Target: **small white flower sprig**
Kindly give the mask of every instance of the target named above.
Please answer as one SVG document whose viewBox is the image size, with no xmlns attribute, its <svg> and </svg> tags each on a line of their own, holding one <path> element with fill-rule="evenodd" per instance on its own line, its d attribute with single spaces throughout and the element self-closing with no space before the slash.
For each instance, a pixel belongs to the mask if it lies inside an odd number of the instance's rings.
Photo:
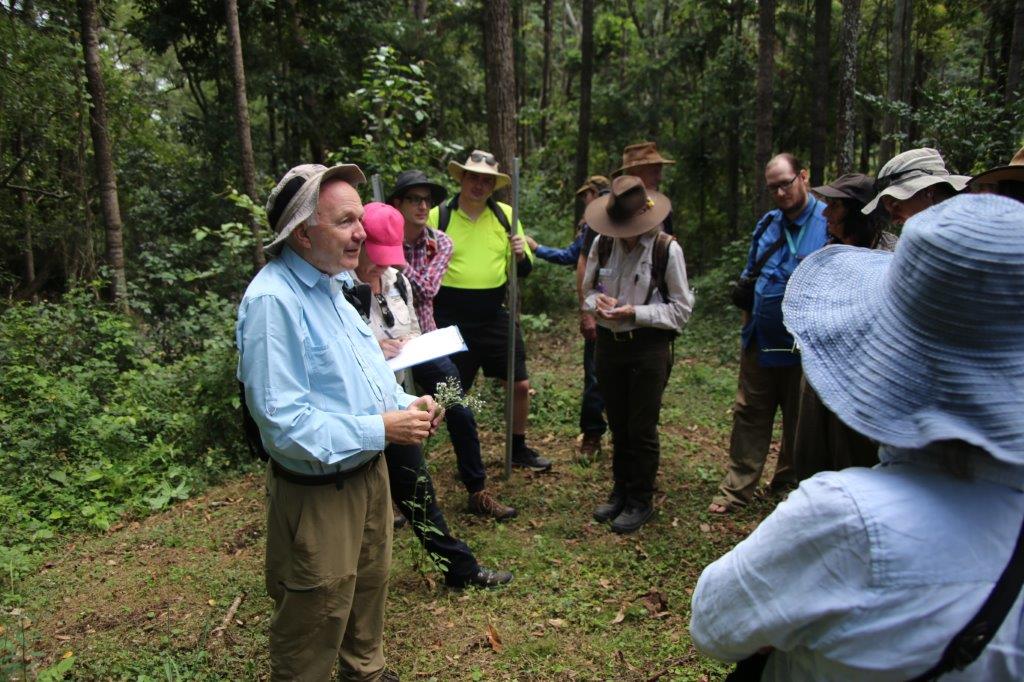
<svg viewBox="0 0 1024 682">
<path fill-rule="evenodd" d="M 477 397 L 465 394 L 459 379 L 455 377 L 449 376 L 446 381 L 439 382 L 436 387 L 434 397 L 435 401 L 442 407 L 447 410 L 451 407 L 461 405 L 475 412 L 479 412 L 485 405 L 484 401 Z"/>
</svg>

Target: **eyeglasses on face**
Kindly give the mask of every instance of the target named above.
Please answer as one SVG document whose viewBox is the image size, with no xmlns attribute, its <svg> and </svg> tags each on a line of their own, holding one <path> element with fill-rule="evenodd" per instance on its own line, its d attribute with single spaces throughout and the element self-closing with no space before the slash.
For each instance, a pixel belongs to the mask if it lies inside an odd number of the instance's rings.
<svg viewBox="0 0 1024 682">
<path fill-rule="evenodd" d="M 404 202 L 410 205 L 421 205 L 421 204 L 429 206 L 431 205 L 431 197 L 428 195 L 408 194 L 403 197 Z"/>
<path fill-rule="evenodd" d="M 380 308 L 384 325 L 389 328 L 393 327 L 395 324 L 395 318 L 387 303 L 386 297 L 381 294 L 375 294 L 375 296 Z"/>
<path fill-rule="evenodd" d="M 770 195 L 773 195 L 779 191 L 787 192 L 792 186 L 795 181 L 801 176 L 795 175 L 789 180 L 774 184 L 770 184 L 765 187 L 765 191 Z"/>
<path fill-rule="evenodd" d="M 494 155 L 489 153 L 474 152 L 470 154 L 470 160 L 475 163 L 482 162 L 490 166 L 497 166 L 497 161 Z"/>
</svg>

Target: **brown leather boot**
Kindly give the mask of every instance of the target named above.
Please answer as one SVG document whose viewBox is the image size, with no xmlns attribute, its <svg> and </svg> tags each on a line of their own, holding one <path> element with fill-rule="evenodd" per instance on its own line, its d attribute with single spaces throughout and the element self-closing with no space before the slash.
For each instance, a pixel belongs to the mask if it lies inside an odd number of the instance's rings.
<svg viewBox="0 0 1024 682">
<path fill-rule="evenodd" d="M 484 489 L 470 495 L 468 503 L 468 510 L 472 513 L 483 516 L 489 516 L 499 521 L 507 520 L 516 516 L 518 511 L 515 508 L 504 505 L 493 496 L 488 490 Z"/>
<path fill-rule="evenodd" d="M 597 455 L 601 451 L 602 443 L 602 438 L 601 434 L 590 434 L 584 433 L 580 444 L 578 450 L 580 456 L 590 459 Z"/>
</svg>

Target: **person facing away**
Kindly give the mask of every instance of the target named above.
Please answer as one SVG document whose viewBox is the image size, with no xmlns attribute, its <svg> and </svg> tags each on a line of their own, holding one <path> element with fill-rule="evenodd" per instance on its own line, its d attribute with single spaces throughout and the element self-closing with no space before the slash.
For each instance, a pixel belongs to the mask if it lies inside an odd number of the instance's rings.
<svg viewBox="0 0 1024 682">
<path fill-rule="evenodd" d="M 522 224 L 511 225 L 511 207 L 492 198 L 493 192 L 509 185 L 512 178 L 500 172 L 497 159 L 487 151 L 473 150 L 464 163 L 449 161 L 448 172 L 461 189 L 454 197 L 431 209 L 427 225 L 446 234 L 452 241 L 453 253 L 434 302 L 434 318 L 439 327 L 457 325 L 469 350 L 452 356 L 466 391 L 470 390 L 478 371 L 482 369 L 485 377 L 507 380 L 509 312 L 505 305 L 510 255 L 515 259 L 517 277 L 526 277 L 532 269 L 533 256 L 524 237 Z M 512 466 L 539 472 L 550 470 L 552 463 L 526 444 L 526 432 L 530 403 L 530 386 L 526 362 L 526 351 L 519 324 L 515 326 L 513 391 Z"/>
<path fill-rule="evenodd" d="M 436 429 L 442 414 L 430 396 L 415 397 L 400 390 L 371 332 L 348 299 L 353 297 L 350 271 L 355 268 L 364 238 L 362 205 L 354 185 L 365 180 L 357 165 L 324 166 L 308 164 L 291 168 L 272 191 L 267 204 L 268 221 L 277 234 L 266 250 L 273 258 L 250 282 L 239 306 L 236 335 L 239 358 L 237 376 L 244 386 L 246 403 L 270 459 L 266 473 L 267 504 L 266 585 L 274 604 L 269 636 L 271 675 L 273 680 L 328 680 L 336 662 L 342 680 L 379 680 L 385 674 L 382 638 L 393 519 L 388 492 L 388 475 L 381 453 L 387 443 L 416 445 Z"/>
<path fill-rule="evenodd" d="M 693 592 L 690 633 L 698 650 L 725 661 L 748 660 L 756 651 L 769 651 L 760 680 L 888 681 L 935 678 L 937 665 L 955 636 L 980 613 L 1014 552 L 1024 521 L 1024 257 L 1024 204 L 997 195 L 961 195 L 922 211 L 907 221 L 895 253 L 836 245 L 810 255 L 791 277 L 783 306 L 786 323 L 800 345 L 806 377 L 828 408 L 853 429 L 882 445 L 880 466 L 820 473 L 804 481 L 742 542 L 703 571 Z M 986 630 L 973 630 L 969 641 L 982 643 L 981 655 L 963 669 L 946 671 L 941 680 L 1024 680 L 1024 617 L 1021 593 L 1007 591 L 1005 620 L 986 617 Z M 981 633 L 992 630 L 988 644 Z"/>
<path fill-rule="evenodd" d="M 590 203 L 585 214 L 587 223 L 600 235 L 591 250 L 584 279 L 586 290 L 583 309 L 597 318 L 595 372 L 605 402 L 613 444 L 613 487 L 606 501 L 594 511 L 595 521 L 608 522 L 615 533 L 632 533 L 644 525 L 653 516 L 653 497 L 660 456 L 658 425 L 663 394 L 671 369 L 673 340 L 688 320 L 695 300 L 688 286 L 682 250 L 673 238 L 663 233 L 660 226 L 672 206 L 665 195 L 646 189 L 638 177 L 623 174 L 614 180 L 609 194 Z"/>
<path fill-rule="evenodd" d="M 399 266 L 402 274 L 409 283 L 416 319 L 423 333 L 436 329 L 433 310 L 433 300 L 439 289 L 453 251 L 451 240 L 447 235 L 426 225 L 430 209 L 445 199 L 446 191 L 441 185 L 430 181 L 422 171 L 408 170 L 401 173 L 387 198 L 388 203 L 398 211 L 402 218 L 404 262 Z M 492 517 L 500 521 L 510 519 L 518 514 L 515 508 L 504 504 L 488 489 L 475 417 L 472 411 L 464 405 L 451 406 L 446 415 L 446 424 L 456 458 L 460 479 L 468 494 L 468 508 L 471 513 Z M 431 395 L 436 394 L 437 386 L 454 378 L 461 383 L 460 373 L 448 356 L 412 367 L 412 379 Z"/>
<path fill-rule="evenodd" d="M 403 515 L 411 521 L 412 529 L 428 554 L 444 574 L 445 583 L 450 587 L 461 588 L 469 585 L 492 587 L 510 582 L 513 576 L 509 572 L 493 570 L 480 566 L 471 550 L 463 541 L 453 537 L 438 504 L 436 493 L 420 445 L 391 443 L 384 450 L 389 477 L 391 497 Z M 365 206 L 364 226 L 367 235 L 355 272 L 356 280 L 370 286 L 369 306 L 362 310 L 386 358 L 396 357 L 404 343 L 420 334 L 420 328 L 411 298 L 409 283 L 398 268 L 406 266 L 403 251 L 403 216 L 398 210 L 387 204 L 372 202 Z M 405 370 L 400 370 L 397 377 L 400 382 Z M 446 416 L 457 407 L 451 405 Z"/>
<path fill-rule="evenodd" d="M 727 513 L 750 502 L 758 485 L 770 447 L 775 416 L 781 408 L 783 436 L 775 473 L 769 489 L 781 494 L 795 485 L 796 478 L 792 465 L 793 443 L 797 418 L 801 370 L 793 339 L 783 325 L 781 303 L 790 276 L 803 259 L 826 244 L 828 237 L 823 203 L 808 193 L 807 172 L 793 154 L 783 153 L 772 158 L 765 167 L 766 190 L 777 207 L 762 217 L 756 226 L 743 275 L 748 276 L 764 261 L 755 283 L 752 312 L 744 314 L 737 396 L 733 409 L 733 422 L 730 440 L 728 471 L 708 509 L 712 513 Z"/>
</svg>

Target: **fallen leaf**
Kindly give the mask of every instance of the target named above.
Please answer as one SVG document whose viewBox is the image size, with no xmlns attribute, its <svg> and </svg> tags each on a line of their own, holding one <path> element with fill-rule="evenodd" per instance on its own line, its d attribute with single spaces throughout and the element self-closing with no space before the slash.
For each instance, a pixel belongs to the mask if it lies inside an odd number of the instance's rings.
<svg viewBox="0 0 1024 682">
<path fill-rule="evenodd" d="M 67 659 L 73 656 L 73 651 L 71 650 L 66 650 L 62 656 L 62 659 Z"/>
<path fill-rule="evenodd" d="M 671 522 L 671 526 L 676 529 L 679 525 L 679 521 L 680 522 L 678 517 L 673 517 L 672 521 Z"/>
<path fill-rule="evenodd" d="M 626 607 L 624 603 L 618 611 L 614 618 L 611 622 L 611 624 L 618 624 L 624 621 L 625 617 Z"/>
<path fill-rule="evenodd" d="M 214 606 L 217 604 L 216 600 L 211 598 L 207 602 L 209 606 Z"/>
<path fill-rule="evenodd" d="M 599 585 L 605 589 L 611 589 L 612 584 L 609 580 L 605 578 L 601 578 L 599 581 Z"/>
<path fill-rule="evenodd" d="M 699 526 L 700 531 L 705 533 L 710 532 L 711 528 L 709 524 L 705 523 L 701 523 Z"/>
<path fill-rule="evenodd" d="M 668 605 L 667 598 L 664 593 L 653 588 L 640 597 L 640 602 L 648 611 L 650 615 L 655 616 L 667 611 Z"/>
<path fill-rule="evenodd" d="M 502 645 L 500 636 L 496 629 L 488 622 L 486 637 L 489 645 L 495 653 L 500 653 L 502 649 Z"/>
<path fill-rule="evenodd" d="M 554 619 L 547 619 L 547 623 L 554 627 L 559 628 L 566 626 L 566 621 L 562 619 L 556 618 Z"/>
</svg>

